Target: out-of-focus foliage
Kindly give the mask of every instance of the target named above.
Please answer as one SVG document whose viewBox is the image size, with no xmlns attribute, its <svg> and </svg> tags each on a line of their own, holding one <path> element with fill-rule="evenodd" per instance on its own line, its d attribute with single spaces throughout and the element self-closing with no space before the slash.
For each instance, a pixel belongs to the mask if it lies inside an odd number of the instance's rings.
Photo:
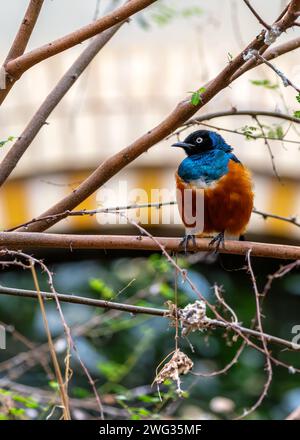
<svg viewBox="0 0 300 440">
<path fill-rule="evenodd" d="M 133 419 L 173 417 L 192 418 L 228 418 L 241 413 L 255 401 L 265 381 L 264 357 L 250 348 L 246 349 L 239 361 L 228 374 L 211 378 L 198 377 L 191 374 L 184 377 L 182 387 L 185 392 L 185 398 L 178 398 L 173 382 L 160 387 L 161 401 L 155 386 L 151 388 L 159 364 L 174 348 L 174 328 L 170 327 L 167 319 L 142 315 L 134 316 L 116 311 L 105 311 L 86 306 L 63 303 L 62 307 L 67 321 L 73 332 L 81 356 L 96 382 L 104 403 L 118 409 L 121 416 Z M 167 300 L 174 300 L 174 271 L 162 255 L 153 254 L 148 257 L 142 257 L 75 261 L 50 264 L 58 292 L 80 295 L 161 308 Z M 12 390 L 7 394 L 2 390 L 0 397 L 2 418 L 44 418 L 51 413 L 53 402 L 39 399 L 39 391 L 57 393 L 57 383 L 47 376 L 40 363 L 31 356 L 32 365 L 28 367 L 12 363 L 9 369 L 2 368 L 4 361 L 28 350 L 13 332 L 8 334 L 7 349 L 0 351 L 0 387 L 4 376 L 14 382 L 36 388 L 36 393 L 26 395 Z M 221 264 L 217 263 L 211 265 L 200 263 L 190 265 L 184 257 L 178 257 L 178 264 L 188 269 L 191 278 L 198 288 L 210 301 L 214 301 L 212 287 L 214 281 L 224 286 L 225 298 L 236 311 L 240 321 L 249 326 L 255 310 L 254 299 L 249 276 L 245 271 L 229 271 L 243 266 L 242 256 L 233 258 L 223 256 Z M 299 291 L 299 274 L 295 272 L 276 282 L 265 303 L 265 331 L 288 339 L 292 338 L 291 329 L 298 321 L 300 300 Z M 196 332 L 189 336 L 189 342 L 181 338 L 180 347 L 194 362 L 194 372 L 218 370 L 231 360 L 240 343 L 232 341 L 232 334 L 225 335 L 219 330 L 200 333 Z M 0 320 L 21 333 L 33 344 L 45 344 L 46 338 L 37 302 L 33 300 L 10 297 L 2 295 L 0 299 Z M 252 418 L 283 418 L 300 402 L 299 378 L 279 366 L 275 371 L 272 387 L 265 402 Z M 81 399 L 84 417 L 97 414 L 96 410 L 86 409 L 85 404 L 93 394 L 73 352 L 72 357 L 73 376 L 69 388 L 71 398 Z M 60 339 L 56 346 L 62 363 L 65 355 L 65 345 L 62 338 L 57 338 L 64 333 L 54 302 L 46 301 L 47 313 L 53 337 Z M 1 285 L 32 289 L 32 280 L 29 271 L 2 271 L 0 278 Z M 253 259 L 254 270 L 257 269 L 259 286 L 263 286 L 267 275 L 278 268 L 278 262 Z M 178 305 L 183 306 L 198 299 L 190 287 L 178 278 Z M 299 365 L 298 355 L 274 347 L 273 354 L 290 364 Z M 41 288 L 46 291 L 48 287 L 44 274 L 39 274 Z M 58 417 L 60 411 L 56 409 L 50 417 Z"/>
</svg>

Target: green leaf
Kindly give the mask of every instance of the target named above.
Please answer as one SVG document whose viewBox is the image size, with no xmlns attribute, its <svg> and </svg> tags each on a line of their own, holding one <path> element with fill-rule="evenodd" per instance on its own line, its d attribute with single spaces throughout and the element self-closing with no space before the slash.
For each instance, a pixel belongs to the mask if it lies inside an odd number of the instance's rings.
<svg viewBox="0 0 300 440">
<path fill-rule="evenodd" d="M 250 140 L 255 138 L 254 132 L 258 129 L 256 128 L 258 127 L 250 126 L 247 125 L 243 127 L 242 126 L 241 131 L 245 136 L 247 140 Z"/>
<path fill-rule="evenodd" d="M 130 419 L 133 420 L 139 420 L 142 418 L 138 415 L 136 414 L 132 414 L 134 415 L 131 415 Z"/>
<path fill-rule="evenodd" d="M 278 84 L 272 83 L 268 80 L 267 79 L 263 80 L 250 80 L 251 83 L 256 86 L 260 86 L 265 88 L 268 89 L 276 89 L 280 86 Z"/>
<path fill-rule="evenodd" d="M 39 406 L 38 402 L 36 402 L 33 398 L 29 397 L 27 397 L 19 395 L 13 395 L 13 400 L 20 403 L 23 403 L 25 407 L 30 408 L 38 408 Z"/>
<path fill-rule="evenodd" d="M 161 283 L 159 286 L 159 291 L 162 296 L 167 299 L 173 299 L 174 297 L 174 290 L 166 283 Z"/>
<path fill-rule="evenodd" d="M 195 106 L 197 106 L 202 100 L 202 96 L 201 96 L 206 90 L 206 88 L 204 87 L 202 87 L 197 90 L 198 91 L 192 92 L 191 100 L 191 104 Z"/>
<path fill-rule="evenodd" d="M 74 387 L 72 391 L 74 396 L 78 398 L 85 398 L 90 396 L 90 392 L 84 388 L 80 387 Z"/>
<path fill-rule="evenodd" d="M 171 22 L 175 19 L 179 18 L 179 19 L 183 18 L 185 19 L 194 17 L 202 14 L 202 9 L 196 6 L 186 7 L 180 10 L 177 9 L 168 5 L 160 4 L 156 7 L 156 11 L 151 15 L 152 20 L 159 26 L 165 26 Z"/>
<path fill-rule="evenodd" d="M 294 113 L 294 117 L 299 118 L 300 120 L 300 111 L 295 111 Z"/>
<path fill-rule="evenodd" d="M 112 361 L 109 362 L 104 363 L 100 363 L 98 366 L 99 370 L 103 373 L 108 380 L 114 382 L 118 382 L 121 377 L 126 373 L 127 369 L 126 365 L 120 364 L 116 362 Z"/>
<path fill-rule="evenodd" d="M 11 391 L 10 391 L 0 388 L 0 394 L 4 396 L 8 396 L 12 394 Z"/>
<path fill-rule="evenodd" d="M 296 100 L 300 103 L 300 93 L 296 96 Z"/>
<path fill-rule="evenodd" d="M 2 147 L 9 142 L 11 142 L 17 138 L 13 136 L 9 136 L 8 138 L 2 141 L 0 141 L 0 148 Z"/>
<path fill-rule="evenodd" d="M 10 408 L 9 412 L 11 412 L 9 413 L 15 416 L 19 416 L 24 414 L 25 412 L 25 410 L 21 408 Z"/>
<path fill-rule="evenodd" d="M 166 259 L 159 254 L 151 254 L 148 260 L 151 268 L 156 272 L 162 273 L 166 273 L 169 272 L 170 268 L 170 267 Z"/>
<path fill-rule="evenodd" d="M 114 296 L 114 293 L 112 289 L 108 286 L 106 284 L 102 279 L 97 278 L 93 278 L 89 280 L 89 286 L 98 293 L 105 299 L 109 300 L 110 299 Z"/>
<path fill-rule="evenodd" d="M 193 93 L 191 99 L 191 104 L 195 106 L 197 106 L 200 102 L 201 101 L 201 97 L 198 91 L 197 91 Z"/>
<path fill-rule="evenodd" d="M 202 14 L 202 9 L 197 6 L 190 6 L 192 7 L 184 8 L 181 12 L 182 17 L 187 18 L 195 16 L 198 16 Z"/>
<path fill-rule="evenodd" d="M 9 417 L 6 415 L 2 413 L 0 413 L 0 420 L 9 420 Z"/>
<path fill-rule="evenodd" d="M 54 381 L 50 381 L 49 384 L 49 385 L 53 390 L 57 390 L 59 389 L 59 385 L 58 382 Z"/>
<path fill-rule="evenodd" d="M 284 137 L 284 132 L 281 126 L 277 126 L 275 130 L 277 140 L 278 139 L 283 139 Z"/>
<path fill-rule="evenodd" d="M 138 399 L 143 402 L 148 403 L 158 403 L 160 402 L 160 398 L 156 396 L 146 395 L 140 395 L 142 396 L 138 396 Z"/>
</svg>

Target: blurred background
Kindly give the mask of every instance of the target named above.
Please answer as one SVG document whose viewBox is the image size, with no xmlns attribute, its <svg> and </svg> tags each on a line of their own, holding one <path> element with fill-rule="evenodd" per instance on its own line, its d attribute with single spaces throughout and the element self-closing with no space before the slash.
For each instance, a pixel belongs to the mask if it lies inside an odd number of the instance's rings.
<svg viewBox="0 0 300 440">
<path fill-rule="evenodd" d="M 241 1 L 162 0 L 135 17 L 119 31 L 100 53 L 52 114 L 0 192 L 0 226 L 2 230 L 15 226 L 41 213 L 72 190 L 102 162 L 158 123 L 182 100 L 217 74 L 262 28 Z M 162 319 L 130 316 L 114 312 L 102 313 L 86 307 L 65 304 L 63 308 L 68 322 L 74 329 L 81 355 L 96 380 L 111 418 L 126 416 L 133 418 L 161 417 L 206 418 L 229 418 L 254 402 L 265 380 L 264 358 L 248 348 L 231 374 L 208 379 L 190 376 L 183 384 L 190 397 L 178 399 L 171 384 L 162 389 L 163 403 L 158 401 L 155 390 L 149 388 L 157 365 L 173 348 L 173 331 Z M 36 255 L 44 258 L 55 274 L 56 288 L 61 292 L 162 307 L 165 300 L 174 298 L 174 274 L 159 255 L 139 254 L 132 252 L 47 251 Z M 260 117 L 259 121 L 269 137 L 279 179 L 274 172 L 268 150 L 263 140 L 253 140 L 250 136 L 220 131 L 237 155 L 252 170 L 255 187 L 255 208 L 284 216 L 294 216 L 300 212 L 299 127 L 275 118 Z M 34 396 L 39 405 L 31 409 L 28 402 L 16 405 L 25 411 L 19 417 L 42 419 L 48 410 L 49 396 L 40 392 L 55 392 L 55 386 L 34 356 L 34 347 L 41 347 L 46 340 L 38 307 L 35 301 L 0 296 L 0 318 L 8 330 L 7 350 L 0 350 L 0 387 L 23 396 Z M 0 141 L 19 136 L 49 92 L 88 43 L 84 43 L 33 67 L 17 83 L 0 109 Z M 299 108 L 293 88 L 284 88 L 276 75 L 266 65 L 245 74 L 210 102 L 200 114 L 226 110 L 264 110 L 292 114 Z M 113 189 L 115 193 L 108 206 L 125 205 L 139 200 L 118 191 L 121 182 L 127 182 L 128 189 L 141 188 L 149 195 L 153 188 L 170 191 L 152 202 L 175 200 L 174 173 L 183 156 L 183 152 L 170 150 L 171 139 L 161 142 L 108 182 L 104 189 Z M 224 286 L 226 299 L 234 306 L 245 325 L 249 325 L 255 309 L 249 276 L 243 271 L 235 271 L 245 264 L 241 257 L 209 262 L 190 257 L 182 260 L 199 288 L 210 299 L 214 281 Z M 35 48 L 90 22 L 121 2 L 106 0 L 46 0 L 29 46 Z M 265 331 L 290 339 L 292 326 L 299 323 L 299 273 L 295 272 L 274 284 L 271 298 L 266 305 Z M 283 418 L 300 403 L 299 378 L 283 369 L 277 369 L 271 391 L 266 402 L 253 418 Z M 220 368 L 233 357 L 236 346 L 215 332 L 202 338 L 197 335 L 190 337 L 196 353 L 190 353 L 187 342 L 183 343 L 195 363 L 195 370 L 209 371 Z M 247 239 L 298 244 L 300 229 L 287 223 L 252 215 Z M 0 26 L 1 31 L 0 56 L 4 59 L 27 6 L 27 0 L 14 0 L 1 5 Z M 72 217 L 58 223 L 52 230 L 65 232 L 132 233 L 131 226 L 99 224 L 94 217 Z M 86 379 L 75 361 L 71 397 L 80 400 L 75 418 L 94 418 L 96 411 Z M 208 121 L 215 127 L 260 135 L 260 129 L 251 117 L 234 116 Z M 300 69 L 297 54 L 290 53 L 273 61 L 296 85 L 300 86 Z M 1 285 L 29 289 L 33 288 L 31 276 L 24 271 L 5 270 L 0 276 Z M 270 24 L 288 2 L 279 0 L 265 2 L 253 0 L 252 4 Z M 256 258 L 254 264 L 260 287 L 264 285 L 268 275 L 279 268 L 279 261 Z M 183 233 L 175 207 L 163 207 L 174 212 L 174 225 L 146 225 L 156 235 L 177 235 Z M 65 348 L 60 336 L 62 331 L 54 304 L 47 307 L 53 334 L 61 344 L 62 360 Z M 102 195 L 100 191 L 82 204 L 80 208 L 93 209 L 101 205 Z M 182 305 L 197 298 L 184 284 L 180 288 L 180 301 Z M 290 364 L 300 364 L 297 356 L 275 350 L 275 354 Z M 300 35 L 296 27 L 280 38 L 280 43 Z M 0 150 L 0 161 L 12 145 L 8 141 Z M 47 283 L 41 273 L 41 286 L 47 290 Z M 293 142 L 283 142 L 283 134 Z M 26 337 L 26 343 L 18 337 L 19 333 Z"/>
</svg>

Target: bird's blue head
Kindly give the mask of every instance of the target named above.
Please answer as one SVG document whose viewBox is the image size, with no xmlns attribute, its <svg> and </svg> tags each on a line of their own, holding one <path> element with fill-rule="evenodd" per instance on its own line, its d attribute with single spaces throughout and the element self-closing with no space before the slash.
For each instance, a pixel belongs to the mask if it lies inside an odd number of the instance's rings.
<svg viewBox="0 0 300 440">
<path fill-rule="evenodd" d="M 183 148 L 188 156 L 192 156 L 196 155 L 213 150 L 221 150 L 225 152 L 230 152 L 234 149 L 226 143 L 222 136 L 215 132 L 206 130 L 197 130 L 187 136 L 183 142 L 177 142 L 172 145 L 174 147 L 179 147 Z"/>
</svg>

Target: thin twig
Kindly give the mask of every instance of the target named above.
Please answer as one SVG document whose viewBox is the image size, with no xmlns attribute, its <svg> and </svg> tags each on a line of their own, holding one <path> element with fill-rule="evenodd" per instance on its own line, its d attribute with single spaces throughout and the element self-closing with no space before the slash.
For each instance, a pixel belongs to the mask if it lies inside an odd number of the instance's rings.
<svg viewBox="0 0 300 440">
<path fill-rule="evenodd" d="M 264 335 L 262 323 L 260 297 L 256 281 L 251 262 L 251 250 L 247 251 L 246 259 L 247 263 L 249 272 L 251 277 L 253 288 L 255 296 L 256 312 L 256 318 L 258 325 L 259 332 L 261 336 L 266 362 L 267 379 L 263 387 L 263 389 L 257 401 L 247 410 L 240 416 L 236 417 L 237 420 L 244 418 L 248 416 L 256 410 L 261 405 L 263 401 L 266 397 L 272 382 L 273 375 L 273 371 L 272 364 L 269 351 L 267 345 L 267 341 Z"/>
<path fill-rule="evenodd" d="M 256 17 L 260 24 L 262 24 L 266 29 L 270 30 L 271 28 L 271 26 L 266 23 L 259 15 L 257 12 L 252 6 L 248 0 L 244 0 L 244 2 L 253 14 Z"/>
<path fill-rule="evenodd" d="M 252 212 L 255 214 L 262 216 L 265 220 L 269 218 L 270 218 L 286 222 L 291 224 L 297 227 L 300 227 L 300 222 L 298 221 L 296 216 L 287 217 L 262 211 L 254 208 Z"/>
<path fill-rule="evenodd" d="M 71 420 L 69 405 L 69 400 L 67 392 L 67 388 L 66 383 L 64 383 L 61 371 L 57 357 L 51 334 L 45 309 L 44 302 L 42 295 L 41 295 L 38 281 L 37 276 L 34 265 L 34 263 L 31 263 L 31 269 L 32 275 L 34 282 L 41 311 L 45 329 L 47 335 L 49 348 L 54 368 L 59 388 L 61 397 L 63 412 L 65 420 Z"/>
<path fill-rule="evenodd" d="M 52 274 L 47 267 L 42 261 L 37 259 L 30 255 L 24 253 L 20 251 L 15 251 L 6 249 L 4 250 L 0 250 L 0 255 L 8 255 L 16 259 L 12 261 L 1 261 L 1 264 L 4 266 L 10 265 L 22 267 L 26 269 L 31 269 L 32 264 L 36 264 L 40 266 L 42 270 L 46 273 L 48 279 L 48 283 L 54 299 L 64 330 L 66 336 L 67 344 L 66 367 L 66 379 L 67 377 L 66 386 L 68 380 L 71 373 L 69 368 L 70 348 L 72 348 L 76 354 L 78 360 L 83 370 L 86 375 L 95 395 L 99 410 L 101 419 L 104 419 L 102 404 L 94 383 L 87 368 L 86 367 L 81 358 L 76 345 L 72 337 L 70 329 L 66 322 L 54 285 Z M 18 259 L 22 258 L 29 262 L 29 266 L 26 266 L 23 262 Z"/>
<path fill-rule="evenodd" d="M 101 300 L 97 300 L 89 298 L 57 293 L 57 297 L 59 301 L 64 302 L 89 306 L 117 310 L 134 314 L 145 314 L 154 316 L 165 317 L 168 311 L 167 309 L 163 309 L 148 307 L 137 306 L 129 304 L 124 304 Z M 239 323 L 222 321 L 217 319 L 210 319 L 208 325 L 213 328 L 216 327 L 234 331 L 238 330 L 247 335 L 257 338 L 261 338 L 260 332 L 241 326 Z M 35 291 L 12 288 L 0 286 L 0 294 L 12 296 L 18 296 L 24 298 L 38 298 L 37 294 Z M 265 337 L 268 341 L 268 342 L 283 346 L 291 350 L 300 350 L 300 345 L 294 344 L 292 342 L 264 333 Z M 49 292 L 40 292 L 42 297 L 45 299 L 55 299 L 54 294 Z"/>
<path fill-rule="evenodd" d="M 286 87 L 290 86 L 299 94 L 300 94 L 300 90 L 285 74 L 270 62 L 264 57 L 257 52 L 258 51 L 252 51 L 253 55 L 263 63 L 267 65 L 270 68 L 279 76 L 282 81 L 283 85 Z"/>
<path fill-rule="evenodd" d="M 74 216 L 91 216 L 99 214 L 112 213 L 116 213 L 120 211 L 148 208 L 154 208 L 159 209 L 164 206 L 176 205 L 178 203 L 175 201 L 171 201 L 169 202 L 162 202 L 150 203 L 138 204 L 136 203 L 127 205 L 119 206 L 104 208 L 99 208 L 91 210 L 84 210 L 86 209 L 75 211 L 77 210 L 71 211 L 67 210 L 61 213 L 54 215 L 46 216 L 42 218 L 36 219 L 35 218 L 22 224 L 16 226 L 12 228 L 5 230 L 5 232 L 11 232 L 17 229 L 21 228 L 25 228 L 34 223 L 41 220 L 49 221 L 58 218 L 64 218 Z"/>
<path fill-rule="evenodd" d="M 270 157 L 273 170 L 274 173 L 278 180 L 281 181 L 281 179 L 278 173 L 275 162 L 275 158 L 271 147 L 269 141 L 266 136 L 265 131 L 263 126 L 260 122 L 257 116 L 254 116 L 254 118 L 256 122 L 260 129 L 263 136 L 265 145 L 267 148 Z"/>
</svg>

